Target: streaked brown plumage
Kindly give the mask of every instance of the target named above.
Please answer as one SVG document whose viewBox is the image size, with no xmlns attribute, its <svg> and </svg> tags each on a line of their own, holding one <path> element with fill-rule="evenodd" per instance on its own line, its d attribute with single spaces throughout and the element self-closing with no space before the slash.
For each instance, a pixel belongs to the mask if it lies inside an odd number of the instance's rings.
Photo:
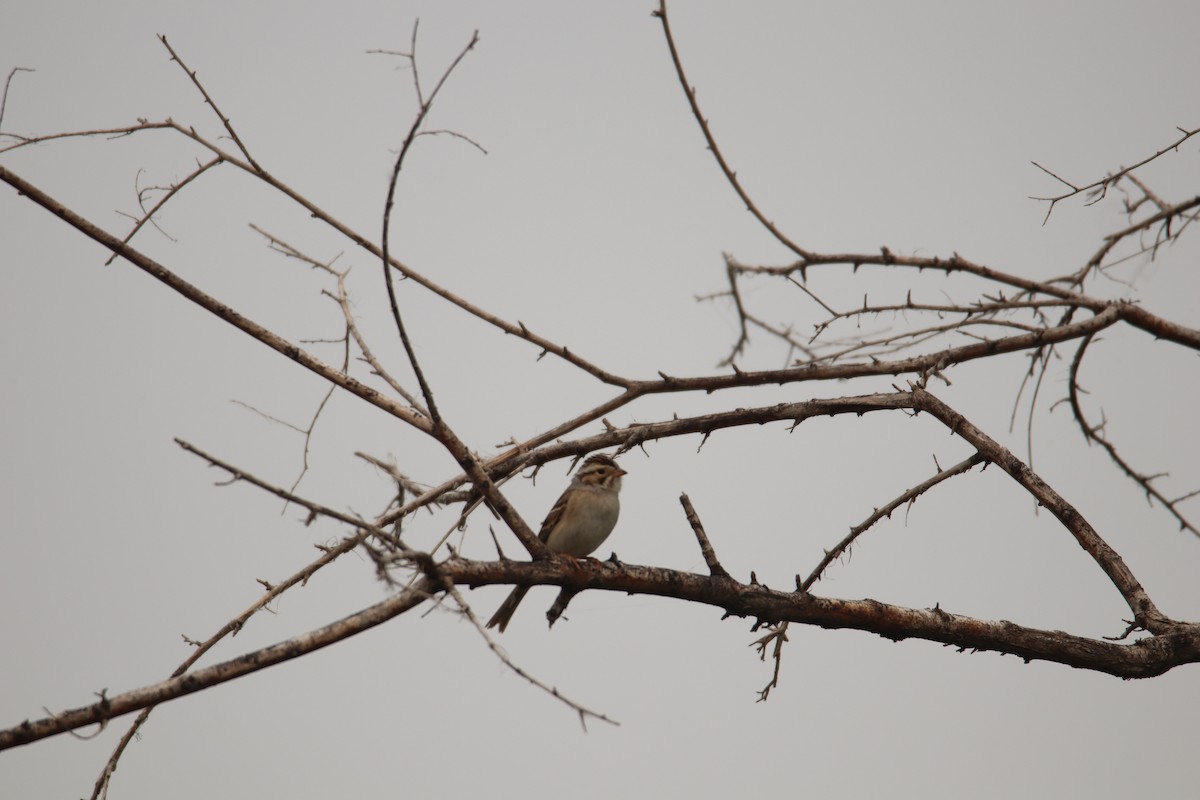
<svg viewBox="0 0 1200 800">
<path fill-rule="evenodd" d="M 589 457 L 574 475 L 570 485 L 558 499 L 541 525 L 539 537 L 551 551 L 578 557 L 588 556 L 605 541 L 615 526 L 619 513 L 619 494 L 622 476 L 626 474 L 609 455 L 597 454 Z M 500 632 L 504 631 L 529 587 L 515 587 L 487 624 L 488 628 L 498 627 Z"/>
</svg>

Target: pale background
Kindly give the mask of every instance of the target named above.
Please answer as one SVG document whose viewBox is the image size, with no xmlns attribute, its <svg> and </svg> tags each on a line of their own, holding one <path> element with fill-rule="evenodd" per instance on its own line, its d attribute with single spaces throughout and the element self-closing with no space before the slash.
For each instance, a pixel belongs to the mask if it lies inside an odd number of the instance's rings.
<svg viewBox="0 0 1200 800">
<path fill-rule="evenodd" d="M 1193 788 L 1200 674 L 1194 666 L 1140 682 L 928 644 L 793 627 L 780 686 L 765 705 L 753 702 L 771 670 L 753 655 L 748 622 L 676 602 L 587 593 L 549 634 L 539 616 L 554 592 L 535 590 L 502 642 L 521 666 L 623 724 L 581 730 L 572 712 L 501 667 L 470 626 L 445 611 L 408 615 L 336 647 L 158 709 L 119 766 L 112 798 L 468 796 L 577 797 L 796 794 L 835 798 L 1182 796 Z M 472 136 L 489 155 L 447 138 L 422 140 L 403 179 L 392 241 L 397 254 L 437 281 L 626 375 L 710 374 L 736 335 L 730 308 L 692 298 L 724 287 L 722 250 L 748 262 L 789 260 L 743 209 L 708 156 L 671 67 L 652 3 L 205 3 L 5 3 L 0 28 L 0 70 L 33 67 L 14 81 L 2 130 L 31 134 L 173 117 L 216 136 L 217 124 L 153 34 L 167 33 L 266 168 L 353 226 L 377 238 L 387 170 L 415 109 L 409 73 L 368 48 L 405 49 L 418 16 L 422 75 L 430 82 L 477 27 L 483 40 L 443 92 L 432 124 Z M 341 533 L 247 487 L 214 488 L 218 475 L 171 443 L 179 435 L 269 480 L 289 485 L 301 467 L 300 438 L 230 400 L 303 425 L 321 398 L 320 381 L 128 267 L 7 188 L 0 188 L 0 371 L 3 375 L 0 726 L 161 680 L 189 653 L 180 635 L 203 639 L 259 596 L 256 577 L 277 582 Z M 685 62 L 724 150 L 765 212 L 808 248 L 963 255 L 1036 279 L 1075 270 L 1121 220 L 1117 199 L 1089 209 L 1070 201 L 1042 228 L 1043 206 L 1026 198 L 1058 189 L 1028 163 L 1033 158 L 1082 183 L 1151 153 L 1198 124 L 1196 3 L 676 4 L 672 17 Z M 872 509 L 968 452 L 931 420 L 878 415 L 758 429 L 662 442 L 627 455 L 623 520 L 599 556 L 700 571 L 705 569 L 676 499 L 688 490 L 729 570 L 785 587 Z M 816 589 L 1099 636 L 1119 634 L 1128 611 L 1096 567 L 996 469 L 956 479 L 873 531 Z M 146 230 L 135 243 L 211 293 L 294 340 L 339 335 L 323 278 L 266 251 L 248 221 L 352 270 L 359 311 L 380 355 L 399 366 L 376 263 L 232 169 L 218 170 L 171 204 L 161 223 L 178 243 Z M 512 435 L 523 438 L 612 394 L 521 342 L 497 334 L 406 283 L 400 297 L 445 414 L 483 452 Z M 1045 410 L 1064 393 L 1061 367 L 1043 389 L 1034 466 L 1116 545 L 1166 614 L 1200 619 L 1200 540 L 1182 532 L 1082 440 L 1063 409 Z M 1109 431 L 1144 470 L 1173 472 L 1172 495 L 1196 488 L 1196 356 L 1125 330 L 1110 334 L 1085 365 L 1084 382 L 1111 419 Z M 4 164 L 112 231 L 125 232 L 136 186 L 184 176 L 199 153 L 169 134 L 57 144 L 5 155 Z M 389 486 L 351 452 L 388 456 L 429 484 L 458 471 L 431 443 L 357 400 L 337 397 L 319 424 L 302 493 L 331 505 L 374 514 L 386 501 Z M 338 618 L 386 596 L 364 559 L 349 556 L 285 598 L 203 662 L 214 663 Z M 85 797 L 130 716 L 87 742 L 64 736 L 0 754 L 0 797 Z M 963 368 L 943 397 L 1023 455 L 1024 425 L 1007 432 L 1024 358 Z M 1149 309 L 1193 327 L 1200 317 L 1196 235 L 1156 262 L 1127 269 Z M 880 384 L 776 387 L 724 398 L 662 397 L 614 414 L 615 425 L 728 406 L 865 392 Z M 881 273 L 825 270 L 813 286 L 849 306 L 899 285 Z M 1168 200 L 1196 193 L 1196 144 L 1141 173 Z M 518 506 L 535 525 L 566 481 L 561 464 L 510 486 Z M 762 281 L 749 294 L 804 327 L 821 320 L 811 301 Z M 778 367 L 784 352 L 759 336 L 743 367 Z M 449 520 L 420 514 L 408 529 L 414 544 L 429 544 Z M 482 517 L 462 543 L 469 556 L 493 554 Z M 923 297 L 968 299 L 964 285 L 933 278 Z M 467 593 L 480 615 L 491 614 L 505 590 Z"/>
</svg>

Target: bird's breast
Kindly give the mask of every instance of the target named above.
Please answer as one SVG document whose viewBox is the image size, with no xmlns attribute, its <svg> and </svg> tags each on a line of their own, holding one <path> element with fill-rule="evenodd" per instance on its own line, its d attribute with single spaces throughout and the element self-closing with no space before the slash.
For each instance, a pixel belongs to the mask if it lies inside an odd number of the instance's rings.
<svg viewBox="0 0 1200 800">
<path fill-rule="evenodd" d="M 589 555 L 601 545 L 613 530 L 619 516 L 619 500 L 616 493 L 596 493 L 588 492 L 572 498 L 574 507 L 568 508 L 562 520 L 548 536 L 547 545 L 551 551 L 581 557 Z"/>
</svg>

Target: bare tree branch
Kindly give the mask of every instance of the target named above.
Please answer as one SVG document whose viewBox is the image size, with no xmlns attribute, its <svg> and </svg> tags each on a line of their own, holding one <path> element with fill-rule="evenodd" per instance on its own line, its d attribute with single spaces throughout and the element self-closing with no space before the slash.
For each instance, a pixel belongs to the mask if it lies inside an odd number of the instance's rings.
<svg viewBox="0 0 1200 800">
<path fill-rule="evenodd" d="M 6 78 L 3 93 L 0 93 L 0 128 L 2 128 L 4 115 L 7 103 L 7 99 L 10 87 L 13 79 L 18 72 L 34 72 L 34 69 L 22 67 L 13 67 Z M 14 134 L 2 134 L 4 135 L 15 136 Z"/>
<path fill-rule="evenodd" d="M 854 542 L 873 525 L 884 518 L 890 518 L 891 514 L 903 504 L 911 504 L 921 495 L 947 479 L 968 471 L 981 463 L 986 463 L 986 459 L 980 452 L 976 453 L 952 467 L 940 471 L 932 477 L 913 487 L 886 504 L 878 508 L 863 522 L 851 528 L 849 534 L 830 549 L 825 551 L 822 559 L 806 579 L 798 583 L 798 591 L 808 591 L 819 580 L 829 565 L 847 553 Z"/>
<path fill-rule="evenodd" d="M 428 578 L 412 589 L 393 596 L 382 602 L 323 627 L 228 661 L 173 677 L 160 683 L 110 697 L 105 696 L 98 703 L 62 712 L 41 720 L 29 721 L 0 732 L 0 751 L 93 724 L 102 724 L 117 717 L 206 689 L 329 646 L 390 620 L 422 603 L 437 586 Z"/>
<path fill-rule="evenodd" d="M 1066 180 L 1034 161 L 1030 162 L 1036 167 L 1070 188 L 1071 190 L 1060 195 L 1043 197 L 1033 196 L 1029 199 L 1050 202 L 1043 222 L 1043 226 L 1048 221 L 1051 213 L 1057 203 L 1081 193 L 1090 192 L 1091 198 L 1088 205 L 1098 202 L 1105 197 L 1108 187 L 1114 185 L 1123 177 L 1168 152 L 1177 151 L 1179 146 L 1193 136 L 1200 132 L 1200 128 L 1189 131 L 1177 126 L 1177 128 L 1183 135 L 1173 143 L 1169 145 L 1129 167 L 1121 169 L 1089 184 L 1082 186 L 1077 186 Z"/>
<path fill-rule="evenodd" d="M 136 222 L 132 230 L 124 237 L 123 242 L 128 243 L 145 224 L 152 221 L 156 215 L 170 199 L 190 183 L 208 170 L 222 163 L 222 157 L 218 156 L 199 166 L 181 181 L 172 184 L 159 201 L 148 210 L 144 209 L 144 213 Z M 106 260 L 105 265 L 110 265 L 119 255 L 115 252 Z"/>
<path fill-rule="evenodd" d="M 576 592 L 594 589 L 667 597 L 719 607 L 730 615 L 775 622 L 794 622 L 830 628 L 853 628 L 897 640 L 920 638 L 974 651 L 989 650 L 1015 655 L 1027 661 L 1044 660 L 1127 678 L 1154 677 L 1180 665 L 1200 661 L 1200 626 L 1176 624 L 1172 629 L 1127 645 L 1021 626 L 1007 621 L 985 621 L 948 613 L 940 608 L 912 609 L 869 600 L 834 600 L 806 593 L 776 591 L 758 583 L 743 584 L 723 576 L 706 576 L 666 569 L 553 555 L 534 562 L 479 562 L 454 557 L 435 567 L 441 579 L 457 585 L 475 586 L 501 584 L 556 585 Z M 0 750 L 97 723 L 206 688 L 313 651 L 346 638 L 406 612 L 441 590 L 439 582 L 426 576 L 416 587 L 332 624 L 226 662 L 43 719 L 0 731 Z"/>
<path fill-rule="evenodd" d="M 687 494 L 683 493 L 680 497 L 680 502 L 684 509 L 686 517 L 693 530 L 710 573 L 713 577 L 730 577 L 728 573 L 718 560 L 697 513 Z"/>
<path fill-rule="evenodd" d="M 202 95 L 206 104 L 210 107 L 222 123 L 229 135 L 255 172 L 264 172 L 251 155 L 248 149 L 234 129 L 230 120 L 218 107 L 215 102 L 198 79 L 196 71 L 189 69 L 167 40 L 166 36 L 160 34 L 158 38 L 171 55 L 171 60 L 178 64 Z"/>
<path fill-rule="evenodd" d="M 666 6 L 666 0 L 660 0 L 659 10 L 651 13 L 661 22 L 676 74 L 687 98 L 693 114 L 699 125 L 709 148 L 726 178 L 747 209 L 772 236 L 802 259 L 807 259 L 810 253 L 791 240 L 764 215 L 741 185 L 736 173 L 728 164 L 709 128 L 708 121 L 701 111 L 697 99 L 695 87 L 690 84 L 686 76 L 670 26 Z"/>
<path fill-rule="evenodd" d="M 1044 660 L 1127 678 L 1153 677 L 1182 664 L 1200 662 L 1200 625 L 1179 623 L 1170 630 L 1126 645 L 1053 631 L 1037 630 L 1005 621 L 986 621 L 949 613 L 941 609 L 911 609 L 870 600 L 840 600 L 819 597 L 810 593 L 777 591 L 757 583 L 742 583 L 724 578 L 653 567 L 556 557 L 533 562 L 483 562 L 454 558 L 438 565 L 443 575 L 457 585 L 477 586 L 515 583 L 557 586 L 578 591 L 593 589 L 664 597 L 715 606 L 729 615 L 774 622 L 792 622 L 830 628 L 853 628 L 897 640 L 916 638 L 952 645 L 962 650 L 992 650 L 1030 660 Z"/>
<path fill-rule="evenodd" d="M 424 432 L 432 430 L 429 421 L 378 392 L 328 365 L 212 297 L 178 276 L 159 263 L 80 216 L 1 165 L 0 179 L 86 235 L 114 252 L 193 302 L 299 364 L 371 404 Z"/>
<path fill-rule="evenodd" d="M 119 757 L 154 706 L 328 646 L 424 603 L 452 599 L 500 661 L 524 679 L 567 704 L 584 723 L 589 716 L 612 723 L 517 666 L 483 630 L 458 588 L 505 584 L 558 586 L 561 593 L 548 615 L 552 625 L 574 596 L 589 589 L 666 597 L 720 608 L 725 616 L 752 618 L 758 656 L 775 662 L 771 680 L 758 694 L 763 701 L 778 684 L 790 623 L 857 629 L 892 639 L 920 638 L 969 650 L 994 650 L 1127 678 L 1156 676 L 1183 664 L 1200 662 L 1200 624 L 1171 619 L 1161 612 L 1125 562 L 1078 509 L 1010 451 L 925 388 L 933 377 L 950 384 L 953 367 L 982 359 L 1023 352 L 1030 360 L 1013 409 L 1014 421 L 1030 386 L 1027 443 L 1033 453 L 1034 418 L 1060 344 L 1077 341 L 1066 396 L 1086 441 L 1099 443 L 1119 469 L 1188 530 L 1200 534 L 1178 508 L 1197 491 L 1171 500 L 1153 485 L 1159 476 L 1137 472 L 1121 457 L 1101 424 L 1088 420 L 1080 402 L 1079 369 L 1098 332 L 1129 326 L 1184 348 L 1200 351 L 1200 331 L 1158 316 L 1130 299 L 1111 299 L 1091 291 L 1097 275 L 1126 285 L 1118 265 L 1139 254 L 1154 257 L 1200 217 L 1200 196 L 1173 202 L 1152 191 L 1132 172 L 1200 133 L 1180 128 L 1182 137 L 1166 149 L 1082 187 L 1036 165 L 1071 190 L 1042 200 L 1054 204 L 1084 192 L 1094 204 L 1114 185 L 1124 194 L 1128 225 L 1107 235 L 1082 268 L 1049 280 L 1031 279 L 962 258 L 902 256 L 883 246 L 877 253 L 819 253 L 792 240 L 757 207 L 723 154 L 686 74 L 663 0 L 656 11 L 675 72 L 702 135 L 728 184 L 766 231 L 799 259 L 783 266 L 749 266 L 726 254 L 726 288 L 700 299 L 730 299 L 738 317 L 738 330 L 721 374 L 681 376 L 664 371 L 643 380 L 618 374 L 441 286 L 393 256 L 389 237 L 400 174 L 419 136 L 445 134 L 480 145 L 455 131 L 426 129 L 438 93 L 479 39 L 476 32 L 428 92 L 417 69 L 417 24 L 407 54 L 418 106 L 390 173 L 378 245 L 348 227 L 261 167 L 199 79 L 162 36 L 161 41 L 204 98 L 237 148 L 226 151 L 194 128 L 170 121 L 19 138 L 0 152 L 51 140 L 168 131 L 209 153 L 183 180 L 138 191 L 141 215 L 121 241 L 1 166 L 0 178 L 75 228 L 210 312 L 325 379 L 330 386 L 305 436 L 338 387 L 357 396 L 440 443 L 462 470 L 429 489 L 377 458 L 364 456 L 397 482 L 384 513 L 372 521 L 305 499 L 177 440 L 180 446 L 241 481 L 349 527 L 342 540 L 280 585 L 266 583 L 263 597 L 204 643 L 166 681 L 43 719 L 0 731 L 0 750 L 142 710 L 97 781 L 94 798 L 104 793 Z M 499 487 L 523 470 L 608 447 L 623 452 L 668 437 L 701 435 L 778 422 L 794 427 L 814 417 L 861 416 L 877 410 L 932 417 L 975 449 L 969 457 L 898 495 L 854 526 L 790 592 L 737 581 L 723 567 L 687 494 L 679 499 L 707 566 L 708 575 L 630 564 L 571 559 L 549 553 Z M 1053 515 L 1114 585 L 1134 615 L 1120 640 L 1139 630 L 1148 634 L 1128 644 L 951 614 L 940 608 L 912 609 L 874 601 L 816 597 L 811 588 L 876 523 L 946 480 L 992 462 Z M 259 230 L 275 250 L 335 276 L 337 288 L 322 292 L 338 303 L 344 324 L 342 368 L 329 365 L 230 308 L 128 244 L 173 199 L 208 169 L 234 165 L 379 259 L 391 314 L 420 393 L 407 391 L 370 348 L 352 312 L 344 273 Z M 515 335 L 618 392 L 609 399 L 520 440 L 514 434 L 492 458 L 477 455 L 442 416 L 403 317 L 394 272 L 506 335 Z M 399 593 L 350 617 L 224 663 L 190 672 L 197 659 L 283 592 L 356 547 L 369 554 L 380 576 Z M 427 553 L 413 551 L 400 537 L 400 522 L 421 507 L 452 502 L 465 504 L 452 532 L 484 501 L 507 524 L 533 558 L 528 562 L 463 560 L 443 538 Z M 711 413 L 634 422 L 635 403 L 656 394 L 728 392 L 777 385 L 877 378 L 909 379 L 905 389 L 782 403 L 720 407 Z M 809 270 L 825 265 L 855 272 L 865 266 L 960 277 L 980 291 L 967 298 L 931 302 L 926 291 L 882 298 L 862 290 L 862 304 L 848 311 L 845 298 L 823 299 L 809 283 Z M 788 298 L 824 309 L 807 342 L 790 322 L 767 322 L 747 286 L 757 277 L 789 281 Z M 783 369 L 747 372 L 735 364 L 748 351 L 751 326 L 786 344 L 789 359 Z M 369 367 L 400 401 L 351 377 L 351 340 Z M 628 408 L 628 416 L 611 423 L 606 415 Z M 601 432 L 580 430 L 601 420 Z M 863 333 L 865 324 L 892 326 Z"/>
<path fill-rule="evenodd" d="M 1141 486 L 1147 497 L 1159 502 L 1179 522 L 1181 530 L 1187 530 L 1200 537 L 1200 532 L 1178 509 L 1178 504 L 1182 501 L 1196 495 L 1192 493 L 1173 500 L 1169 499 L 1152 485 L 1157 476 L 1144 474 L 1136 470 L 1123 458 L 1119 455 L 1115 447 L 1101 432 L 1101 427 L 1090 423 L 1082 408 L 1078 375 L 1084 354 L 1093 340 L 1093 335 L 1089 335 L 1081 341 L 1072 360 L 1068 384 L 1068 399 L 1074 416 L 1086 440 L 1100 445 L 1108 454 L 1111 460 L 1131 479 Z"/>
<path fill-rule="evenodd" d="M 1049 486 L 1026 465 L 954 410 L 919 386 L 912 393 L 913 407 L 928 412 L 978 450 L 983 456 L 1006 472 L 1062 523 L 1114 584 L 1133 612 L 1137 624 L 1151 633 L 1167 633 L 1176 625 L 1159 611 L 1118 553 L 1109 546 L 1075 508 Z"/>
</svg>

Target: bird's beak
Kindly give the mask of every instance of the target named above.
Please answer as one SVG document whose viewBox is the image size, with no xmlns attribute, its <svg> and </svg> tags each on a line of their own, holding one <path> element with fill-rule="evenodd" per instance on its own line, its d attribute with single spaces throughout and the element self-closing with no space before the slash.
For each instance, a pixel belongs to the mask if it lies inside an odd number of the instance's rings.
<svg viewBox="0 0 1200 800">
<path fill-rule="evenodd" d="M 623 476 L 628 474 L 629 473 L 625 470 L 619 467 L 616 468 L 617 476 L 619 477 Z"/>
</svg>

